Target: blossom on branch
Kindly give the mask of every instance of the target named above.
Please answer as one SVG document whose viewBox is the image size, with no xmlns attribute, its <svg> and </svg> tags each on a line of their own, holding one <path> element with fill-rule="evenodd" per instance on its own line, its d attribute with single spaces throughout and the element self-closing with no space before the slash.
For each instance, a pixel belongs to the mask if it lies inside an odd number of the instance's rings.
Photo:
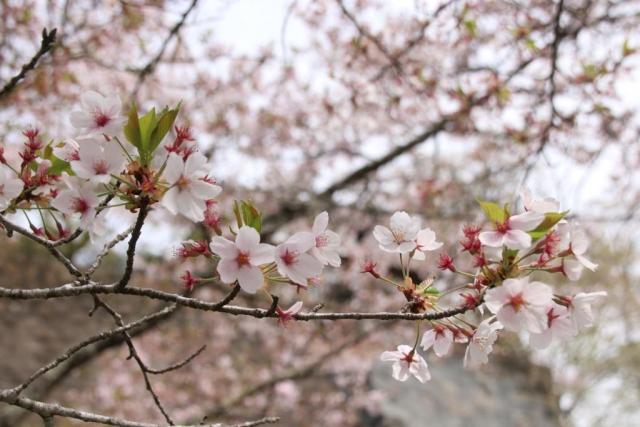
<svg viewBox="0 0 640 427">
<path fill-rule="evenodd" d="M 485 305 L 508 330 L 517 331 L 525 330 L 534 333 L 541 333 L 547 327 L 547 320 L 545 308 L 551 303 L 553 295 L 552 288 L 541 282 L 530 282 L 525 278 L 518 279 L 507 279 L 500 285 L 487 291 L 485 297 Z"/>
<path fill-rule="evenodd" d="M 205 219 L 205 211 L 207 207 L 207 201 L 216 197 L 222 191 L 221 187 L 211 182 L 207 177 L 209 167 L 205 156 L 196 151 L 185 160 L 180 156 L 174 153 L 169 154 L 163 176 L 169 184 L 169 188 L 163 197 L 161 203 L 170 212 L 175 215 L 179 213 L 196 223 Z"/>
<path fill-rule="evenodd" d="M 77 154 L 78 159 L 70 162 L 72 168 L 78 177 L 90 180 L 97 183 L 107 183 L 112 179 L 112 175 L 116 175 L 120 173 L 123 167 L 125 160 L 122 149 L 112 142 L 101 141 L 97 139 L 85 139 L 80 142 Z"/>
<path fill-rule="evenodd" d="M 338 252 L 341 240 L 339 235 L 332 231 L 327 229 L 329 218 L 328 213 L 325 211 L 316 216 L 312 228 L 312 232 L 314 235 L 315 245 L 311 250 L 312 255 L 324 265 L 330 265 L 333 267 L 339 267 L 341 264 L 341 259 Z"/>
<path fill-rule="evenodd" d="M 308 287 L 308 280 L 321 274 L 323 264 L 308 252 L 316 245 L 314 233 L 304 232 L 299 232 L 290 237 L 287 241 L 277 246 L 275 259 L 278 271 L 282 275 L 289 278 L 296 284 L 304 287 Z"/>
<path fill-rule="evenodd" d="M 498 331 L 502 329 L 503 325 L 493 316 L 482 321 L 471 337 L 464 356 L 463 364 L 465 368 L 476 368 L 488 362 L 488 356 L 493 350 L 493 345 L 496 341 L 498 337 Z"/>
<path fill-rule="evenodd" d="M 411 347 L 407 345 L 399 345 L 396 351 L 386 351 L 382 353 L 380 359 L 387 362 L 393 362 L 392 369 L 392 374 L 393 378 L 399 381 L 404 382 L 412 375 L 422 383 L 430 380 L 431 376 L 426 361 Z"/>
<path fill-rule="evenodd" d="M 393 213 L 390 219 L 390 228 L 380 225 L 376 225 L 374 229 L 373 234 L 378 242 L 381 249 L 388 252 L 407 253 L 412 251 L 416 248 L 416 244 L 415 240 L 420 229 L 420 222 L 418 218 L 412 217 L 404 211 Z"/>
<path fill-rule="evenodd" d="M 0 210 L 6 209 L 16 197 L 20 195 L 24 187 L 24 182 L 16 176 L 16 173 L 7 166 L 3 164 L 0 164 Z"/>
<path fill-rule="evenodd" d="M 209 246 L 212 252 L 220 257 L 217 268 L 221 281 L 225 283 L 233 283 L 237 281 L 241 288 L 248 293 L 255 293 L 264 285 L 264 275 L 259 266 L 272 262 L 274 255 L 274 247 L 260 242 L 260 236 L 256 230 L 248 226 L 244 226 L 239 229 L 234 242 L 220 236 L 214 236 Z"/>
<path fill-rule="evenodd" d="M 525 249 L 530 247 L 532 243 L 532 237 L 526 232 L 536 228 L 544 220 L 544 215 L 537 212 L 526 212 L 521 214 L 510 216 L 503 222 L 495 224 L 495 231 L 484 231 L 479 234 L 479 239 L 482 244 L 491 247 L 500 247 L 505 246 L 510 249 Z"/>
<path fill-rule="evenodd" d="M 121 115 L 121 101 L 118 95 L 105 96 L 93 91 L 88 91 L 81 96 L 81 109 L 72 111 L 70 117 L 71 124 L 82 133 L 82 136 L 117 135 L 121 130 L 125 120 Z"/>
</svg>

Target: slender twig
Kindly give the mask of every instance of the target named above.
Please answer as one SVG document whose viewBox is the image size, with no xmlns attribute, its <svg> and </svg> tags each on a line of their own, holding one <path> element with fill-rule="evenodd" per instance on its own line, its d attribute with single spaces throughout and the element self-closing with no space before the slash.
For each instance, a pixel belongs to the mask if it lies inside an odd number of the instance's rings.
<svg viewBox="0 0 640 427">
<path fill-rule="evenodd" d="M 83 275 L 75 265 L 63 254 L 56 248 L 56 243 L 38 236 L 32 233 L 28 230 L 9 221 L 0 214 L 0 222 L 9 233 L 14 231 L 45 247 L 53 256 L 65 266 L 69 273 L 79 278 L 83 278 Z"/>
<path fill-rule="evenodd" d="M 177 23 L 172 27 L 157 53 L 139 72 L 138 77 L 132 96 L 135 99 L 146 78 L 153 72 L 162 59 L 162 58 L 172 39 L 176 37 L 185 23 L 187 18 L 196 5 L 199 0 L 192 0 L 190 6 L 186 9 Z"/>
<path fill-rule="evenodd" d="M 42 32 L 40 48 L 31 59 L 29 62 L 23 65 L 19 73 L 6 83 L 0 90 L 0 99 L 1 99 L 13 92 L 19 82 L 25 78 L 27 74 L 35 68 L 42 57 L 53 49 L 55 45 L 57 29 L 54 29 L 48 32 L 46 28 Z"/>
</svg>

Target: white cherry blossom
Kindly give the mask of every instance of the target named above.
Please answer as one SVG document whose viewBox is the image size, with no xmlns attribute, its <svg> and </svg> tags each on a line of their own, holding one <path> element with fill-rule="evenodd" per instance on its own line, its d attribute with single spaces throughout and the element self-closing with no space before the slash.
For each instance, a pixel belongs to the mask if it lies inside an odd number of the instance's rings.
<svg viewBox="0 0 640 427">
<path fill-rule="evenodd" d="M 61 146 L 53 146 L 53 154 L 60 159 L 68 162 L 80 160 L 79 153 L 79 143 L 75 140 L 70 138 L 65 140 Z"/>
<path fill-rule="evenodd" d="M 508 330 L 517 331 L 525 330 L 534 333 L 541 333 L 547 327 L 547 320 L 545 308 L 552 303 L 553 293 L 551 287 L 541 282 L 530 282 L 525 278 L 518 279 L 507 279 L 500 286 L 487 290 L 485 297 L 485 305 Z"/>
<path fill-rule="evenodd" d="M 6 209 L 10 204 L 12 200 L 16 198 L 22 191 L 24 187 L 24 182 L 16 176 L 16 173 L 7 166 L 0 163 L 0 210 Z"/>
<path fill-rule="evenodd" d="M 107 183 L 112 179 L 111 175 L 116 175 L 121 172 L 125 162 L 125 158 L 120 147 L 116 144 L 112 142 L 102 141 L 95 139 L 85 139 L 79 144 L 78 153 L 78 159 L 70 162 L 71 167 L 78 177 L 90 180 L 97 183 Z"/>
<path fill-rule="evenodd" d="M 206 180 L 209 167 L 206 157 L 197 151 L 188 157 L 186 161 L 180 156 L 173 153 L 169 155 L 163 175 L 170 187 L 161 200 L 161 204 L 174 215 L 179 213 L 193 221 L 198 222 L 204 219 L 206 207 L 206 201 L 214 198 L 222 191 L 221 187 Z"/>
<path fill-rule="evenodd" d="M 594 322 L 594 317 L 592 309 L 592 304 L 602 298 L 607 297 L 607 292 L 603 291 L 598 292 L 584 293 L 583 292 L 579 293 L 572 297 L 569 306 L 569 312 L 574 332 L 593 326 Z"/>
<path fill-rule="evenodd" d="M 550 345 L 553 338 L 560 339 L 566 339 L 574 335 L 573 331 L 572 322 L 569 316 L 569 312 L 566 307 L 555 303 L 553 303 L 546 309 L 547 321 L 547 328 L 539 333 L 530 333 L 529 340 L 531 346 L 538 349 L 545 349 Z"/>
<path fill-rule="evenodd" d="M 393 362 L 392 369 L 392 377 L 398 381 L 405 382 L 411 374 L 422 383 L 430 380 L 431 376 L 426 361 L 411 347 L 407 345 L 399 345 L 396 351 L 386 351 L 382 353 L 380 359 L 387 362 Z"/>
<path fill-rule="evenodd" d="M 323 266 L 321 262 L 313 256 L 308 253 L 311 249 L 315 247 L 315 237 L 313 233 L 305 232 L 299 232 L 290 237 L 287 241 L 277 246 L 275 259 L 278 271 L 283 276 L 287 277 L 297 284 L 304 287 L 308 286 L 308 280 L 320 275 Z"/>
<path fill-rule="evenodd" d="M 81 180 L 75 177 L 70 177 L 66 176 L 62 178 L 68 189 L 60 191 L 56 197 L 51 203 L 52 206 L 67 215 L 72 216 L 80 215 L 80 227 L 83 229 L 88 229 L 96 216 L 96 209 L 100 203 L 95 191 L 94 183 Z"/>
<path fill-rule="evenodd" d="M 436 250 L 442 247 L 443 243 L 438 241 L 437 240 L 435 232 L 429 228 L 421 229 L 417 234 L 416 241 L 416 250 L 414 254 L 413 258 L 417 260 L 426 260 L 426 252 Z"/>
<path fill-rule="evenodd" d="M 495 321 L 496 317 L 493 316 L 481 322 L 469 341 L 464 357 L 463 364 L 465 368 L 476 368 L 488 362 L 488 355 L 493 351 L 493 345 L 497 339 L 499 330 L 503 329 L 503 325 L 499 321 Z"/>
<path fill-rule="evenodd" d="M 378 241 L 380 249 L 389 252 L 407 253 L 413 251 L 416 247 L 416 238 L 420 229 L 420 222 L 418 218 L 412 217 L 404 211 L 394 212 L 390 219 L 390 228 L 380 225 L 376 225 L 373 232 L 374 237 Z"/>
<path fill-rule="evenodd" d="M 341 264 L 341 259 L 338 252 L 341 240 L 339 235 L 332 231 L 327 229 L 329 218 L 328 213 L 325 211 L 316 216 L 313 224 L 312 231 L 315 241 L 315 245 L 311 250 L 311 254 L 324 265 L 330 265 L 334 267 L 339 267 Z"/>
<path fill-rule="evenodd" d="M 72 125 L 81 132 L 83 136 L 115 135 L 119 133 L 126 119 L 121 114 L 121 101 L 118 95 L 111 95 L 106 97 L 94 91 L 88 91 L 81 96 L 81 110 L 71 111 L 70 120 Z"/>
<path fill-rule="evenodd" d="M 570 280 L 575 281 L 581 277 L 584 267 L 594 272 L 599 266 L 585 257 L 589 245 L 589 241 L 585 231 L 576 224 L 573 224 L 564 228 L 563 238 L 563 244 L 568 247 L 568 252 L 573 255 L 576 259 L 567 258 L 563 258 L 563 272 Z"/>
<path fill-rule="evenodd" d="M 520 191 L 520 196 L 522 200 L 525 210 L 540 213 L 559 212 L 560 208 L 559 202 L 555 199 L 551 197 L 540 198 L 534 197 L 530 190 L 524 186 Z"/>
<path fill-rule="evenodd" d="M 435 354 L 439 357 L 446 356 L 449 352 L 454 341 L 454 336 L 451 330 L 439 324 L 435 324 L 432 329 L 429 330 L 424 333 L 420 344 L 423 350 L 426 351 L 430 348 L 433 347 Z"/>
<path fill-rule="evenodd" d="M 532 237 L 526 232 L 536 228 L 544 219 L 544 214 L 531 211 L 516 215 L 510 216 L 503 223 L 495 224 L 495 231 L 484 231 L 479 234 L 479 239 L 482 244 L 491 247 L 500 247 L 505 246 L 511 249 L 525 249 L 530 247 L 532 243 Z"/>
<path fill-rule="evenodd" d="M 217 268 L 221 281 L 225 283 L 233 283 L 237 281 L 241 288 L 248 293 L 255 293 L 264 285 L 264 276 L 259 266 L 274 261 L 274 247 L 260 242 L 260 235 L 255 229 L 243 225 L 238 231 L 235 242 L 220 236 L 213 237 L 210 246 L 211 251 L 220 257 Z"/>
</svg>

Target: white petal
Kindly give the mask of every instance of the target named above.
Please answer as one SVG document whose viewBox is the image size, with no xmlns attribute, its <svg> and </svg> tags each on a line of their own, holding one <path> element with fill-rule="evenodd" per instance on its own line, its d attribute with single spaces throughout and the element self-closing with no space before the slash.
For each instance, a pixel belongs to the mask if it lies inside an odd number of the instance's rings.
<svg viewBox="0 0 640 427">
<path fill-rule="evenodd" d="M 258 232 L 253 228 L 245 225 L 240 228 L 236 237 L 236 245 L 239 250 L 249 253 L 257 247 L 260 241 L 260 236 Z"/>
<path fill-rule="evenodd" d="M 493 247 L 502 247 L 504 240 L 504 234 L 496 231 L 484 231 L 479 234 L 479 239 L 482 244 L 486 246 Z"/>
<path fill-rule="evenodd" d="M 525 231 L 529 231 L 535 229 L 543 221 L 545 217 L 543 213 L 529 211 L 518 215 L 511 216 L 508 221 L 511 228 Z"/>
<path fill-rule="evenodd" d="M 524 231 L 516 229 L 508 230 L 504 235 L 504 245 L 511 249 L 526 249 L 530 247 L 532 243 L 532 239 L 530 235 Z"/>
<path fill-rule="evenodd" d="M 250 266 L 244 266 L 239 269 L 237 276 L 238 276 L 238 282 L 242 289 L 246 292 L 251 293 L 255 293 L 263 286 L 264 282 L 264 277 L 261 271 L 258 267 Z"/>
<path fill-rule="evenodd" d="M 328 225 L 329 217 L 328 213 L 325 211 L 317 215 L 314 221 L 312 228 L 312 232 L 317 235 L 320 234 L 325 231 Z"/>
<path fill-rule="evenodd" d="M 184 169 L 184 163 L 181 157 L 174 153 L 171 153 L 168 158 L 166 166 L 163 173 L 164 178 L 171 184 L 175 184 L 179 180 L 183 173 Z"/>
</svg>

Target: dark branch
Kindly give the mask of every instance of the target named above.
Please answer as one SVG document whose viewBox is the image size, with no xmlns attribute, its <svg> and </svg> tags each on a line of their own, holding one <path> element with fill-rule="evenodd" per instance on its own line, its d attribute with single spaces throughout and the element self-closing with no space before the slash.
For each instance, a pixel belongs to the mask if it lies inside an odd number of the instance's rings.
<svg viewBox="0 0 640 427">
<path fill-rule="evenodd" d="M 36 68 L 37 64 L 42 57 L 54 48 L 55 45 L 57 29 L 53 29 L 48 33 L 45 27 L 42 32 L 42 36 L 40 48 L 28 63 L 24 64 L 19 73 L 16 75 L 8 82 L 4 86 L 0 91 L 0 99 L 1 99 L 13 92 L 19 82 L 24 79 L 29 72 Z"/>
</svg>

